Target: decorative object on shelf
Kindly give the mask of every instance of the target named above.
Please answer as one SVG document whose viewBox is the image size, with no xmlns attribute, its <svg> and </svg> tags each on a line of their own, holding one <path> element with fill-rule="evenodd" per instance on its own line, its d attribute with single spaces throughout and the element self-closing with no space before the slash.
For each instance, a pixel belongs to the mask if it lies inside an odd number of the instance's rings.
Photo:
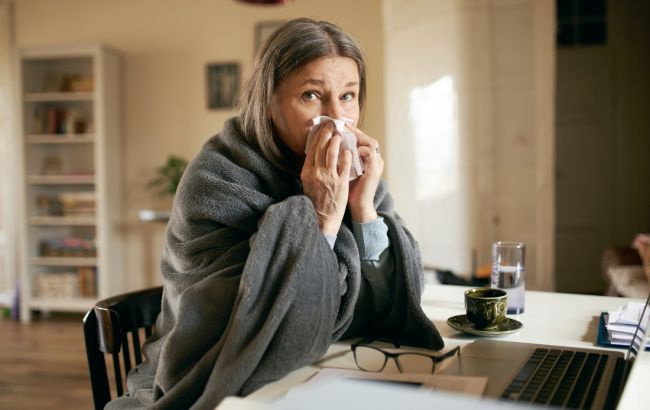
<svg viewBox="0 0 650 410">
<path fill-rule="evenodd" d="M 154 190 L 159 196 L 163 197 L 168 196 L 173 197 L 175 193 L 181 178 L 188 164 L 187 160 L 181 157 L 174 155 L 170 155 L 165 164 L 157 168 L 156 176 L 147 183 L 147 188 Z"/>
<path fill-rule="evenodd" d="M 239 92 L 240 80 L 240 67 L 239 63 L 220 63 L 216 64 L 208 64 L 206 68 L 207 82 L 207 100 L 209 109 L 227 109 L 233 107 Z"/>
<path fill-rule="evenodd" d="M 255 29 L 255 54 L 259 50 L 262 45 L 268 38 L 273 33 L 281 26 L 287 21 L 281 20 L 273 21 L 260 22 L 256 24 Z"/>
<path fill-rule="evenodd" d="M 60 91 L 65 92 L 88 92 L 93 91 L 94 87 L 92 77 L 87 75 L 77 74 L 63 74 L 62 79 L 61 87 Z"/>
<path fill-rule="evenodd" d="M 41 173 L 43 175 L 59 175 L 63 174 L 63 162 L 61 156 L 57 154 L 49 154 L 44 157 L 42 162 Z"/>
<path fill-rule="evenodd" d="M 69 72 L 61 73 L 52 71 L 45 74 L 42 90 L 44 92 L 50 93 L 63 92 L 91 92 L 94 88 L 94 83 L 92 75 L 75 72 Z"/>
<path fill-rule="evenodd" d="M 40 216 L 63 216 L 63 207 L 61 201 L 55 196 L 44 194 L 39 194 L 36 199 L 37 209 L 37 214 Z"/>
<path fill-rule="evenodd" d="M 80 110 L 76 109 L 71 109 L 65 113 L 65 124 L 64 129 L 65 133 L 69 135 L 74 134 L 80 134 L 85 132 L 86 124 L 84 119 Z"/>
</svg>

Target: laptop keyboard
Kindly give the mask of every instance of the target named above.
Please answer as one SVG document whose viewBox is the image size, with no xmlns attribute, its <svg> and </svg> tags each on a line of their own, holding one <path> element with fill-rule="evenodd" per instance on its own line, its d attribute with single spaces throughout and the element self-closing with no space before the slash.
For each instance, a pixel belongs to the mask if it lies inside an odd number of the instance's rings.
<svg viewBox="0 0 650 410">
<path fill-rule="evenodd" d="M 558 407 L 579 408 L 589 409 L 593 403 L 594 398 L 608 359 L 607 355 L 551 349 L 537 348 L 526 363 L 503 393 L 502 398 L 518 401 L 540 404 L 547 404 Z"/>
</svg>

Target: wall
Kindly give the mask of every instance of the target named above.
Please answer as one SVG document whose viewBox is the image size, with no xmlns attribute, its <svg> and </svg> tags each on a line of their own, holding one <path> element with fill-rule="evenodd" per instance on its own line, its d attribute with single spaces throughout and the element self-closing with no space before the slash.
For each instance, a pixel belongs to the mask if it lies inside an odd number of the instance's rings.
<svg viewBox="0 0 650 410">
<path fill-rule="evenodd" d="M 615 90 L 614 133 L 616 137 L 614 152 L 616 190 L 614 194 L 615 202 L 613 244 L 628 245 L 635 234 L 641 232 L 650 232 L 650 40 L 650 2 L 633 0 L 617 1 L 609 0 L 610 22 L 608 26 L 617 70 L 614 80 Z"/>
<path fill-rule="evenodd" d="M 458 273 L 469 274 L 472 267 L 472 249 L 476 250 L 479 265 L 489 264 L 489 246 L 495 240 L 523 240 L 527 247 L 527 271 L 529 288 L 551 290 L 553 286 L 553 223 L 554 165 L 553 161 L 554 19 L 554 2 L 525 0 L 482 0 L 412 1 L 384 0 L 386 74 L 387 146 L 389 163 L 401 165 L 388 170 L 388 180 L 398 208 L 420 243 L 425 265 L 451 269 Z"/>
<path fill-rule="evenodd" d="M 205 140 L 219 131 L 223 123 L 231 114 L 227 111 L 207 111 L 206 103 L 204 70 L 207 62 L 241 62 L 246 71 L 254 52 L 254 30 L 256 22 L 288 19 L 303 16 L 332 21 L 353 34 L 361 41 L 367 55 L 369 96 L 365 121 L 365 131 L 383 141 L 384 132 L 383 51 L 380 2 L 372 0 L 355 1 L 335 0 L 330 1 L 304 0 L 292 2 L 286 6 L 248 6 L 229 0 L 119 0 L 103 1 L 71 0 L 15 0 L 15 38 L 18 47 L 66 44 L 104 43 L 120 51 L 123 57 L 124 91 L 124 127 L 123 177 L 124 239 L 127 251 L 125 272 L 128 277 L 129 288 L 138 288 L 159 282 L 158 265 L 164 238 L 164 225 L 141 223 L 137 217 L 138 210 L 144 208 L 163 208 L 170 205 L 153 197 L 144 187 L 156 168 L 172 153 L 190 159 L 196 154 Z"/>
<path fill-rule="evenodd" d="M 15 191 L 16 169 L 14 152 L 16 152 L 15 147 L 11 138 L 14 129 L 12 105 L 14 88 L 11 81 L 13 68 L 12 64 L 0 64 L 0 147 L 3 147 L 0 151 L 0 306 L 10 305 L 14 292 L 16 273 L 16 244 L 15 236 L 16 228 L 9 204 L 13 202 L 11 196 Z M 0 61 L 11 61 L 13 47 L 11 16 L 12 10 L 10 2 L 4 0 L 0 0 Z"/>
<path fill-rule="evenodd" d="M 557 291 L 601 294 L 608 288 L 600 268 L 603 251 L 608 246 L 629 246 L 635 234 L 650 231 L 650 120 L 648 116 L 650 107 L 650 3 L 636 0 L 607 1 L 607 34 L 605 44 L 586 44 L 558 49 L 557 114 L 557 228 L 556 246 Z"/>
</svg>

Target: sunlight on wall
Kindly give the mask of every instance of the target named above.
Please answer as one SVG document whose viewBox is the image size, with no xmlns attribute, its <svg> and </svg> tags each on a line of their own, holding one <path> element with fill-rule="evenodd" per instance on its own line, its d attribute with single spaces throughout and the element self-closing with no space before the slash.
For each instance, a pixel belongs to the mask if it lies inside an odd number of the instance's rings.
<svg viewBox="0 0 650 410">
<path fill-rule="evenodd" d="M 454 89 L 453 79 L 448 75 L 425 87 L 417 87 L 410 92 L 410 119 L 412 124 L 415 141 L 416 197 L 417 201 L 426 201 L 448 197 L 459 190 L 458 137 L 456 95 Z"/>
<path fill-rule="evenodd" d="M 450 268 L 462 272 L 468 272 L 470 259 L 469 254 L 469 226 L 468 185 L 463 183 L 464 178 L 461 157 L 461 137 L 459 130 L 458 97 L 452 75 L 446 75 L 429 84 L 412 88 L 409 94 L 409 116 L 412 135 L 414 143 L 411 155 L 414 161 L 415 180 L 414 189 L 418 223 L 427 228 L 419 231 L 418 239 L 426 253 L 425 264 L 432 264 L 437 267 Z"/>
</svg>

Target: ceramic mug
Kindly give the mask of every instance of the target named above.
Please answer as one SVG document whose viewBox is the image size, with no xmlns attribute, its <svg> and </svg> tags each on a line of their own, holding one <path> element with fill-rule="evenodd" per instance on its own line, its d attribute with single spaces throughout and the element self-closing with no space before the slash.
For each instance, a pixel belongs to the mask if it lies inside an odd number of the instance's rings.
<svg viewBox="0 0 650 410">
<path fill-rule="evenodd" d="M 484 329 L 493 327 L 506 320 L 507 302 L 507 292 L 501 289 L 485 288 L 474 288 L 464 292 L 465 300 L 466 316 L 468 320 L 474 324 L 477 329 Z"/>
</svg>

